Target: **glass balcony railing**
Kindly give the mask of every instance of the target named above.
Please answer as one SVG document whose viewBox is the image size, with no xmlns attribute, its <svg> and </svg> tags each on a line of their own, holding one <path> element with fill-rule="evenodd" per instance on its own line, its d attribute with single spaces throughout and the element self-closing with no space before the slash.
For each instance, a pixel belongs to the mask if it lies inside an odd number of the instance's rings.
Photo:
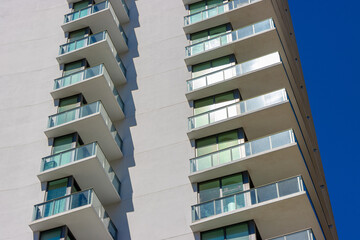
<svg viewBox="0 0 360 240">
<path fill-rule="evenodd" d="M 60 55 L 64 54 L 83 48 L 96 43 L 102 41 L 106 39 L 108 35 L 106 31 L 104 31 L 99 33 L 91 35 L 87 37 L 82 38 L 78 40 L 76 40 L 60 46 Z"/>
<path fill-rule="evenodd" d="M 187 88 L 188 92 L 190 92 L 203 88 L 231 79 L 235 77 L 239 77 L 248 73 L 259 70 L 281 62 L 280 54 L 277 52 L 265 56 L 248 61 L 243 63 L 213 72 L 187 81 Z"/>
<path fill-rule="evenodd" d="M 258 1 L 260 0 L 234 0 L 223 4 L 210 8 L 204 10 L 184 17 L 184 22 L 185 26 L 201 21 L 205 20 L 223 13 L 228 12 L 233 10 Z"/>
<path fill-rule="evenodd" d="M 276 149 L 296 142 L 296 139 L 292 129 L 284 132 L 279 133 L 252 141 L 238 145 L 219 151 L 198 157 L 190 160 L 190 169 L 191 173 L 197 172 L 203 170 L 209 169 L 223 164 L 236 161 L 258 154 L 268 151 Z"/>
<path fill-rule="evenodd" d="M 95 114 L 99 113 L 103 117 L 104 121 L 115 140 L 120 149 L 122 149 L 122 141 L 110 119 L 103 106 L 101 102 L 99 101 L 79 107 L 62 112 L 51 116 L 49 116 L 48 127 L 49 128 L 55 127 L 64 124 Z"/>
<path fill-rule="evenodd" d="M 109 76 L 106 69 L 103 64 L 97 66 L 80 71 L 54 80 L 54 90 L 55 90 L 72 85 L 79 82 L 87 80 L 91 78 L 96 77 L 101 75 L 105 75 Z M 108 82 L 108 84 L 112 90 L 115 97 L 122 110 L 124 111 L 124 104 L 116 89 L 113 85 L 109 78 L 105 78 Z"/>
<path fill-rule="evenodd" d="M 294 233 L 279 237 L 270 239 L 271 240 L 316 240 L 314 235 L 311 229 L 309 229 L 307 230 Z"/>
<path fill-rule="evenodd" d="M 262 21 L 252 25 L 227 33 L 218 36 L 186 47 L 185 51 L 187 57 L 202 53 L 209 50 L 226 45 L 239 40 L 276 28 L 272 19 L 268 19 L 263 21 Z"/>
<path fill-rule="evenodd" d="M 37 220 L 52 216 L 72 210 L 78 208 L 88 205 L 91 205 L 95 210 L 99 217 L 107 228 L 113 239 L 117 239 L 117 229 L 101 204 L 98 198 L 95 193 L 92 189 L 88 189 L 83 191 L 74 193 L 70 195 L 51 200 L 40 204 L 35 205 L 34 208 L 33 221 Z"/>
<path fill-rule="evenodd" d="M 64 23 L 67 23 L 87 16 L 105 9 L 109 8 L 109 1 L 105 1 L 82 9 L 65 15 L 64 19 Z"/>
<path fill-rule="evenodd" d="M 280 90 L 276 91 L 260 96 L 240 102 L 216 109 L 200 114 L 193 116 L 188 119 L 189 126 L 189 130 L 191 130 L 202 127 L 212 124 L 235 117 L 236 117 L 268 107 L 287 101 L 288 99 L 285 88 Z"/>
<path fill-rule="evenodd" d="M 231 195 L 209 201 L 192 206 L 192 222 L 196 221 L 221 214 L 230 212 L 262 203 L 280 198 L 286 196 L 301 192 L 306 191 L 305 186 L 303 183 L 301 176 L 281 181 L 268 185 Z"/>
<path fill-rule="evenodd" d="M 64 166 L 74 162 L 86 159 L 86 158 L 95 157 L 100 161 L 101 165 L 108 176 L 110 180 L 113 184 L 118 193 L 120 194 L 121 186 L 120 180 L 118 178 L 107 160 L 103 152 L 100 147 L 97 143 L 92 143 L 87 145 L 72 149 L 56 154 L 46 157 L 42 159 L 41 167 L 40 171 L 42 172 Z"/>
</svg>

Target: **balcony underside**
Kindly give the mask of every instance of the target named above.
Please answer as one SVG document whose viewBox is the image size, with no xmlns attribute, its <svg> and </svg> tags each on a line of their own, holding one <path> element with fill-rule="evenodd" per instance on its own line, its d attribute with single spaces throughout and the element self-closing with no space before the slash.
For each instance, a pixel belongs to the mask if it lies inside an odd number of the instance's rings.
<svg viewBox="0 0 360 240">
<path fill-rule="evenodd" d="M 102 165 L 102 164 L 96 156 L 91 157 L 87 158 L 45 171 L 37 175 L 41 182 L 45 182 L 69 176 L 73 176 L 75 178 L 81 189 L 86 189 L 93 188 L 103 205 L 105 205 L 121 201 L 119 194 L 110 180 Z"/>
<path fill-rule="evenodd" d="M 107 80 L 105 75 L 103 73 L 102 75 L 93 77 L 62 88 L 57 89 L 52 91 L 51 94 L 54 99 L 58 99 L 70 96 L 77 94 L 82 93 L 88 102 L 95 102 L 100 100 L 106 109 L 110 118 L 114 122 L 124 119 L 125 115 L 114 95 L 111 88 L 109 86 L 108 81 L 113 81 L 109 79 Z"/>
<path fill-rule="evenodd" d="M 115 49 L 111 49 L 111 45 L 109 42 L 109 37 L 107 39 L 90 45 L 70 52 L 57 57 L 58 64 L 63 64 L 72 62 L 86 58 L 91 67 L 103 64 L 108 71 L 110 76 L 116 86 L 124 83 L 126 83 L 126 78 L 120 67 L 118 62 L 115 57 L 116 53 Z"/>
<path fill-rule="evenodd" d="M 286 88 L 287 92 L 291 92 L 292 90 L 284 67 L 282 63 L 278 63 L 268 67 L 262 68 L 246 74 L 222 81 L 220 81 L 217 83 L 186 93 L 187 100 L 194 100 L 199 99 L 229 91 L 236 89 L 239 89 L 241 96 L 245 99 L 254 97 L 262 95 L 282 88 Z"/>
<path fill-rule="evenodd" d="M 247 113 L 227 119 L 202 127 L 196 129 L 188 132 L 189 139 L 197 139 L 227 131 L 243 127 L 248 139 L 254 139 L 258 138 L 288 129 L 294 129 L 298 128 L 297 122 L 291 106 L 289 101 L 268 107 L 252 112 Z"/>
<path fill-rule="evenodd" d="M 100 32 L 107 30 L 116 48 L 119 53 L 125 52 L 128 50 L 128 46 L 119 29 L 119 23 L 117 18 L 113 14 L 110 8 L 108 8 L 89 15 L 70 22 L 66 23 L 61 26 L 64 32 L 69 32 L 88 27 L 95 33 Z"/>
<path fill-rule="evenodd" d="M 109 1 L 113 8 L 118 18 L 121 23 L 125 23 L 129 22 L 130 19 L 128 15 L 126 10 L 122 4 L 121 0 L 109 0 Z M 68 3 L 73 3 L 81 1 L 82 0 L 67 0 Z M 96 4 L 105 1 L 103 0 L 95 0 L 95 2 Z"/>
<path fill-rule="evenodd" d="M 275 200 L 262 203 L 230 212 L 215 216 L 206 218 L 195 222 L 190 225 L 191 229 L 195 232 L 205 231 L 225 226 L 250 220 L 254 220 L 261 236 L 264 239 L 297 231 L 300 229 L 312 228 L 317 240 L 324 240 L 321 230 L 311 204 L 305 192 L 301 192 L 289 196 L 280 198 Z"/>
<path fill-rule="evenodd" d="M 185 33 L 192 33 L 207 29 L 210 27 L 213 27 L 228 23 L 231 23 L 233 29 L 237 29 L 254 23 L 269 18 L 277 19 L 272 5 L 270 1 L 264 0 L 260 0 L 250 4 L 239 7 L 232 10 L 206 19 L 183 27 Z M 190 0 L 183 0 L 186 1 L 192 1 Z"/>
<path fill-rule="evenodd" d="M 99 240 L 99 239 L 108 240 L 114 240 L 110 234 L 100 218 L 91 205 L 87 205 L 82 207 L 81 207 L 55 215 L 37 220 L 29 224 L 30 227 L 34 232 L 39 231 L 43 231 L 58 227 L 65 225 L 70 229 L 76 239 Z"/>
<path fill-rule="evenodd" d="M 185 58 L 185 63 L 188 65 L 192 65 L 200 63 L 225 56 L 232 54 L 236 54 L 235 55 L 237 62 L 243 62 L 269 54 L 278 51 L 283 54 L 283 48 L 276 29 L 272 29 L 267 31 L 254 35 L 229 43 L 225 45 L 214 48 Z"/>
<path fill-rule="evenodd" d="M 104 153 L 109 162 L 116 159 L 120 159 L 123 155 L 121 150 L 117 144 L 113 136 L 100 113 L 98 113 L 82 118 L 57 126 L 51 128 L 47 128 L 44 132 L 48 138 L 52 138 L 69 134 L 74 132 L 78 132 L 85 145 L 93 142 L 98 142 Z"/>
</svg>

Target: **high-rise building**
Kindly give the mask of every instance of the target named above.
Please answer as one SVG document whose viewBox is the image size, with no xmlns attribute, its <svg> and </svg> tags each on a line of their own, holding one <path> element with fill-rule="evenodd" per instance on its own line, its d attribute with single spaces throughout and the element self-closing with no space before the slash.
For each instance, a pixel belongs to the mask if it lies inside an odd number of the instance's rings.
<svg viewBox="0 0 360 240">
<path fill-rule="evenodd" d="M 48 239 L 107 240 L 261 240 L 338 240 L 320 156 L 287 0 L 82 0 L 12 0 L 1 2 L 0 13 L 3 37 L 0 41 L 0 98 L 3 103 L 0 109 L 0 240 Z"/>
</svg>

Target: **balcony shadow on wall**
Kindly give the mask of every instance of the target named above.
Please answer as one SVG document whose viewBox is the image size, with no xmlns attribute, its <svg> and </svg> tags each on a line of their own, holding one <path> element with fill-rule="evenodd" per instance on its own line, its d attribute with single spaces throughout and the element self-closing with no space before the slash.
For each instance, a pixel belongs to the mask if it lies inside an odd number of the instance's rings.
<svg viewBox="0 0 360 240">
<path fill-rule="evenodd" d="M 127 83 L 119 87 L 118 91 L 125 105 L 125 119 L 122 121 L 116 124 L 119 133 L 123 140 L 123 152 L 124 156 L 121 160 L 112 162 L 111 164 L 121 182 L 121 197 L 122 199 L 120 203 L 107 206 L 105 206 L 111 218 L 118 229 L 118 239 L 125 240 L 130 240 L 131 238 L 130 230 L 127 215 L 128 212 L 133 212 L 134 210 L 132 199 L 133 192 L 129 170 L 130 168 L 135 166 L 134 150 L 134 146 L 131 134 L 130 128 L 137 125 L 135 113 L 136 113 L 136 109 L 131 91 L 138 90 L 137 79 L 137 75 L 133 58 L 139 57 L 138 48 L 138 43 L 134 29 L 139 27 L 139 14 L 136 5 L 135 0 L 128 0 L 126 3 L 130 12 L 130 22 L 124 25 L 123 28 L 127 35 L 129 51 L 125 54 L 121 56 L 121 58 L 127 70 L 126 76 L 127 80 Z"/>
</svg>

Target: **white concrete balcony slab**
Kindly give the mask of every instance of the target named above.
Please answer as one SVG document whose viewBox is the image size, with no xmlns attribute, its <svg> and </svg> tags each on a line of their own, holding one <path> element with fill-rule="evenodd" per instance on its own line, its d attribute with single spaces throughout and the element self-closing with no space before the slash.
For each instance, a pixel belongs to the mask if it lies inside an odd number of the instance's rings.
<svg viewBox="0 0 360 240">
<path fill-rule="evenodd" d="M 252 23 L 260 21 L 267 18 L 272 18 L 276 19 L 276 15 L 270 0 L 232 0 L 220 5 L 202 10 L 202 11 L 195 13 L 189 15 L 184 17 L 184 29 L 185 33 L 193 33 L 223 24 L 230 23 L 234 29 L 242 27 Z"/>
<path fill-rule="evenodd" d="M 238 62 L 241 62 L 271 53 L 283 49 L 276 29 L 272 19 L 266 19 L 266 20 L 244 27 L 192 45 L 185 47 L 185 63 L 188 65 L 192 65 L 207 61 L 227 55 L 234 54 Z"/>
<path fill-rule="evenodd" d="M 274 237 L 276 238 L 266 239 L 269 240 L 316 240 L 314 235 L 312 229 L 309 229 L 305 230 L 292 233 L 287 234 L 282 236 Z"/>
<path fill-rule="evenodd" d="M 92 143 L 90 144 L 66 151 L 46 157 L 42 159 L 40 172 L 37 176 L 41 182 L 45 182 L 70 176 L 75 178 L 81 189 L 86 189 L 93 188 L 98 194 L 100 201 L 105 205 L 114 203 L 120 201 L 120 197 L 121 183 L 113 170 L 100 147 L 97 143 Z"/>
<path fill-rule="evenodd" d="M 50 116 L 48 123 L 48 128 L 44 131 L 47 137 L 50 138 L 61 136 L 75 132 L 79 133 L 84 143 L 87 144 L 94 142 L 98 142 L 104 152 L 106 158 L 110 161 L 115 159 L 119 159 L 123 156 L 122 151 L 122 141 L 103 106 L 100 101 L 92 103 Z"/>
<path fill-rule="evenodd" d="M 281 89 L 270 93 L 215 109 L 207 112 L 189 117 L 188 122 L 189 126 L 188 139 L 197 139 L 242 127 L 243 127 L 247 135 L 248 139 L 255 139 L 260 137 L 282 131 L 285 129 L 298 129 L 297 120 L 285 89 Z"/>
<path fill-rule="evenodd" d="M 112 6 L 117 16 L 117 17 L 121 23 L 126 23 L 130 21 L 129 14 L 129 10 L 124 0 L 108 0 Z M 68 3 L 73 3 L 81 1 L 82 0 L 67 0 Z M 95 3 L 98 4 L 102 2 L 104 2 L 104 0 L 95 0 Z"/>
<path fill-rule="evenodd" d="M 285 88 L 288 92 L 292 91 L 286 72 L 279 53 L 276 52 L 260 57 L 232 66 L 201 76 L 191 79 L 187 81 L 187 91 L 186 96 L 188 100 L 195 100 L 218 94 L 223 92 L 230 91 L 237 88 L 242 93 L 244 98 L 249 98 L 270 92 L 278 89 Z"/>
<path fill-rule="evenodd" d="M 104 64 L 110 75 L 112 80 L 114 81 L 115 85 L 119 84 L 126 83 L 126 70 L 120 58 L 108 33 L 106 31 L 91 35 L 87 37 L 74 41 L 68 43 L 60 46 L 60 51 L 57 60 L 59 64 L 63 64 L 72 62 L 83 59 L 85 58 L 91 66 L 96 66 L 102 64 Z"/>
<path fill-rule="evenodd" d="M 316 214 L 313 209 L 311 199 L 308 198 L 307 191 L 301 177 L 296 177 L 284 180 L 239 193 L 192 206 L 192 218 L 193 222 L 190 226 L 194 232 L 205 231 L 233 224 L 250 220 L 254 220 L 259 231 L 264 239 L 284 233 L 284 234 L 301 229 L 311 228 L 317 240 L 325 240 L 319 223 Z"/>
<path fill-rule="evenodd" d="M 128 51 L 127 41 L 128 41 L 127 37 L 115 13 L 111 4 L 108 0 L 71 13 L 65 15 L 64 20 L 64 24 L 61 26 L 64 32 L 69 32 L 88 27 L 94 32 L 102 32 L 106 30 L 109 34 L 118 52 L 121 53 Z"/>
<path fill-rule="evenodd" d="M 75 193 L 39 204 L 34 206 L 33 220 L 29 225 L 34 232 L 47 230 L 65 225 L 71 229 L 71 231 L 76 239 L 80 239 L 97 240 L 101 239 L 106 240 L 116 240 L 118 230 L 109 217 L 95 193 L 92 189 L 91 189 Z"/>
<path fill-rule="evenodd" d="M 89 102 L 101 101 L 105 108 L 107 109 L 110 119 L 114 122 L 124 119 L 125 116 L 124 111 L 124 104 L 118 93 L 110 76 L 104 65 L 101 64 L 97 66 L 56 79 L 54 83 L 54 90 L 50 92 L 54 99 L 58 99 L 67 97 L 82 93 L 86 100 Z"/>
</svg>

